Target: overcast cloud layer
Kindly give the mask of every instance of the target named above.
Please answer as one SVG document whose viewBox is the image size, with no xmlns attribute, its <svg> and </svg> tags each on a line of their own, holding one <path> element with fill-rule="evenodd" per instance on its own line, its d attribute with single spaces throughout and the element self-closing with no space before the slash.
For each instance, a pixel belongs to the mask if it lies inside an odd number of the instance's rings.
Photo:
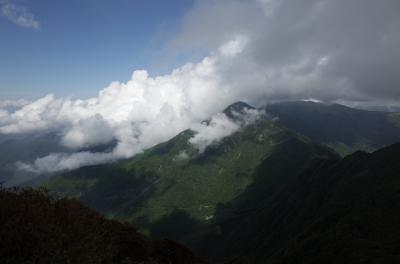
<svg viewBox="0 0 400 264">
<path fill-rule="evenodd" d="M 27 168 L 48 171 L 77 168 L 86 164 L 95 164 L 130 157 L 156 144 L 166 140 L 189 127 L 196 129 L 195 124 L 215 114 L 230 103 L 240 100 L 256 105 L 273 100 L 317 99 L 322 101 L 381 102 L 396 103 L 400 102 L 400 51 L 400 2 L 396 0 L 256 0 L 252 1 L 230 0 L 213 1 L 203 0 L 198 2 L 182 21 L 182 32 L 171 41 L 171 48 L 180 50 L 205 49 L 210 50 L 210 54 L 198 63 L 189 63 L 164 76 L 150 77 L 146 71 L 135 71 L 127 83 L 114 82 L 100 92 L 97 97 L 87 100 L 60 99 L 50 95 L 25 106 L 13 113 L 0 109 L 0 133 L 19 133 L 55 130 L 61 134 L 60 144 L 75 149 L 108 143 L 116 140 L 117 144 L 112 153 L 98 153 L 78 152 L 74 154 L 55 154 L 39 159 L 33 164 L 22 164 Z M 228 123 L 214 126 L 218 129 L 225 128 L 229 131 L 236 129 Z M 207 138 L 196 137 L 192 142 L 208 142 Z M 215 135 L 206 129 L 202 135 Z"/>
</svg>

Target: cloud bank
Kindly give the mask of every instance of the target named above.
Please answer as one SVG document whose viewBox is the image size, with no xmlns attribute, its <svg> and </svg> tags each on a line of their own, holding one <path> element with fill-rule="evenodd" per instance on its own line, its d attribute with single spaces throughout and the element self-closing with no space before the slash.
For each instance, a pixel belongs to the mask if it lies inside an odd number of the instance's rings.
<svg viewBox="0 0 400 264">
<path fill-rule="evenodd" d="M 11 113 L 4 110 L 0 113 L 0 133 L 6 134 L 25 133 L 40 133 L 46 131 L 57 131 L 60 136 L 60 144 L 78 151 L 74 154 L 58 153 L 37 159 L 33 164 L 19 164 L 19 168 L 36 172 L 51 172 L 67 169 L 73 169 L 86 165 L 92 165 L 130 157 L 146 149 L 171 138 L 181 131 L 221 110 L 228 102 L 226 91 L 221 90 L 215 93 L 220 85 L 214 71 L 216 57 L 208 57 L 196 64 L 189 63 L 175 70 L 171 74 L 153 78 L 148 76 L 147 71 L 134 71 L 131 80 L 126 83 L 114 82 L 100 92 L 98 96 L 87 100 L 62 99 L 49 95 L 27 105 L 16 111 Z M 116 147 L 109 153 L 101 153 L 79 152 L 79 148 L 95 146 L 116 141 Z"/>
<path fill-rule="evenodd" d="M 332 102 L 339 101 L 362 102 L 383 101 L 391 103 L 400 101 L 400 76 L 397 72 L 400 67 L 400 31 L 400 2 L 396 0 L 334 0 L 223 0 L 217 1 L 203 0 L 197 2 L 183 20 L 181 32 L 171 41 L 171 48 L 182 50 L 195 48 L 210 50 L 209 55 L 197 63 L 188 63 L 166 75 L 151 77 L 145 70 L 135 71 L 128 83 L 113 82 L 95 97 L 87 100 L 72 100 L 49 95 L 29 104 L 14 112 L 0 109 L 0 134 L 38 132 L 52 130 L 60 134 L 60 144 L 75 150 L 74 154 L 53 154 L 27 165 L 30 170 L 47 171 L 76 168 L 88 164 L 96 164 L 131 157 L 156 144 L 167 140 L 183 130 L 192 127 L 199 132 L 192 140 L 202 151 L 206 145 L 235 131 L 237 125 L 226 122 L 222 116 L 215 116 L 211 127 L 198 126 L 201 121 L 214 115 L 229 104 L 240 100 L 256 105 L 275 100 L 305 100 L 311 98 L 321 101 Z M 80 148 L 113 142 L 117 142 L 116 147 L 109 153 L 78 152 Z"/>
</svg>

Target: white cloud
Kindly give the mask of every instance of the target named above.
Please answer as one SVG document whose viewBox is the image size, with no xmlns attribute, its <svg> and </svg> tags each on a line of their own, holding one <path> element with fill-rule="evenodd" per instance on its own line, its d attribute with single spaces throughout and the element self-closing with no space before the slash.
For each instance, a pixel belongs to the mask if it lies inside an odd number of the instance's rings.
<svg viewBox="0 0 400 264">
<path fill-rule="evenodd" d="M 244 109 L 244 113 L 233 112 L 234 119 L 229 118 L 228 116 L 223 113 L 218 113 L 212 117 L 209 121 L 198 124 L 194 124 L 191 128 L 196 134 L 188 141 L 192 144 L 198 149 L 199 153 L 203 153 L 206 149 L 209 146 L 216 143 L 238 131 L 241 128 L 254 123 L 264 114 L 258 110 L 248 109 Z"/>
<path fill-rule="evenodd" d="M 62 145 L 73 149 L 77 149 L 85 147 L 89 147 L 107 143 L 111 142 L 114 138 L 114 134 L 112 129 L 107 122 L 103 119 L 101 115 L 97 114 L 89 118 L 80 120 L 76 124 L 69 128 L 67 130 L 61 141 Z"/>
<path fill-rule="evenodd" d="M 73 170 L 85 166 L 93 165 L 110 162 L 115 160 L 112 154 L 108 153 L 100 153 L 80 152 L 71 154 L 61 153 L 51 154 L 45 157 L 36 159 L 32 164 L 28 163 L 19 162 L 16 164 L 18 169 L 25 171 L 36 173 L 52 173 L 65 170 Z"/>
<path fill-rule="evenodd" d="M 203 153 L 208 146 L 232 134 L 238 130 L 240 126 L 228 118 L 225 114 L 219 113 L 212 117 L 208 124 L 204 122 L 200 124 L 196 124 L 191 127 L 192 130 L 197 133 L 188 141 L 192 144 L 199 150 L 199 153 Z"/>
<path fill-rule="evenodd" d="M 36 20 L 33 14 L 26 8 L 22 6 L 17 5 L 8 1 L 4 1 L 1 3 L 0 1 L 0 13 L 1 15 L 17 25 L 23 27 L 27 28 L 31 28 L 37 31 L 40 27 L 40 22 Z"/>
<path fill-rule="evenodd" d="M 60 144 L 74 149 L 107 143 L 115 139 L 117 143 L 111 153 L 83 153 L 68 154 L 60 153 L 37 159 L 33 164 L 21 166 L 19 168 L 39 172 L 47 172 L 90 164 L 103 163 L 111 160 L 131 157 L 154 145 L 167 140 L 189 127 L 194 123 L 199 122 L 219 111 L 231 101 L 230 96 L 223 89 L 219 90 L 220 85 L 214 69 L 216 57 L 208 57 L 196 64 L 189 63 L 175 70 L 171 74 L 153 78 L 148 76 L 147 71 L 134 71 L 131 80 L 126 83 L 114 82 L 100 92 L 98 96 L 87 100 L 74 100 L 57 98 L 53 95 L 49 95 L 31 103 L 12 113 L 2 112 L 0 116 L 0 133 L 7 134 L 53 131 L 59 131 L 61 136 Z"/>
<path fill-rule="evenodd" d="M 46 130 L 52 127 L 55 127 L 59 125 L 59 120 L 56 120 L 55 116 L 57 115 L 63 103 L 63 101 L 55 98 L 53 95 L 48 95 L 21 108 L 13 113 L 11 113 L 5 118 L 4 118 L 0 124 L 0 133 L 8 134 L 15 133 L 36 132 L 34 131 Z"/>
</svg>

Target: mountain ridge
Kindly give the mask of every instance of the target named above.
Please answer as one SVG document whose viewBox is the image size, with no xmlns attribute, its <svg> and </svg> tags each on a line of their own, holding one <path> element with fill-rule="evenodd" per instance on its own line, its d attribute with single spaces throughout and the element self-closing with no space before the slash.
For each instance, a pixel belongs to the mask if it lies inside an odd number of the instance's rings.
<svg viewBox="0 0 400 264">
<path fill-rule="evenodd" d="M 389 130 L 393 135 L 399 130 L 387 114 L 355 110 L 342 106 L 321 105 L 302 102 L 303 109 L 293 111 L 298 104 L 286 103 L 274 106 L 287 115 L 276 115 L 276 109 L 265 108 L 266 115 L 261 115 L 258 120 L 211 144 L 201 153 L 190 141 L 197 133 L 187 129 L 166 142 L 157 145 L 130 159 L 107 165 L 88 167 L 58 175 L 50 179 L 45 185 L 54 192 L 71 195 L 112 218 L 135 223 L 141 231 L 156 237 L 166 237 L 187 245 L 199 255 L 211 261 L 230 260 L 237 258 L 245 263 L 247 259 L 254 262 L 267 261 L 278 263 L 285 258 L 286 250 L 297 254 L 290 244 L 291 237 L 302 238 L 297 229 L 305 230 L 314 229 L 313 221 L 326 217 L 322 208 L 331 183 L 327 183 L 331 177 L 338 182 L 344 181 L 339 173 L 347 173 L 350 180 L 352 173 L 357 174 L 370 155 L 379 155 L 359 151 L 342 159 L 324 140 L 340 129 L 345 141 L 360 129 L 368 129 L 371 123 L 364 118 L 372 113 L 374 122 L 387 124 L 388 128 L 377 134 L 372 133 L 372 139 L 378 138 L 371 147 L 393 140 L 398 137 L 379 138 Z M 296 122 L 304 123 L 307 129 L 321 129 L 321 141 L 311 140 L 315 135 L 311 133 L 300 134 L 302 128 L 289 129 L 297 113 L 300 117 Z M 236 103 L 224 109 L 233 115 L 229 118 L 234 121 L 238 112 L 257 111 L 244 103 Z M 350 128 L 338 126 L 337 120 L 345 124 L 352 123 L 360 114 L 364 119 L 360 119 L 360 124 Z M 338 211 L 340 217 L 349 217 L 339 213 L 344 209 L 329 204 L 329 208 Z M 369 132 L 362 132 L 361 136 L 371 137 Z M 369 187 L 362 183 L 362 191 Z M 334 193 L 341 193 L 340 189 L 334 189 Z M 329 216 L 326 221 L 337 218 Z M 326 240 L 321 233 L 319 239 Z"/>
</svg>

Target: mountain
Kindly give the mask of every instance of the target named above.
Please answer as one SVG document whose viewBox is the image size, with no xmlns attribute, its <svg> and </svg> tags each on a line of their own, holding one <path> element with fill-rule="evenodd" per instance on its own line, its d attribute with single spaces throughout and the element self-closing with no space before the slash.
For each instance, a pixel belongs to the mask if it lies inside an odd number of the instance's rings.
<svg viewBox="0 0 400 264">
<path fill-rule="evenodd" d="M 268 171 L 268 177 L 277 182 L 289 181 L 293 172 L 300 171 L 317 157 L 340 158 L 334 152 L 280 126 L 268 116 L 263 116 L 254 123 L 243 127 L 235 133 L 209 146 L 202 154 L 189 142 L 195 132 L 186 130 L 167 142 L 160 144 L 129 160 L 113 164 L 84 168 L 51 178 L 45 186 L 54 192 L 77 197 L 86 204 L 104 213 L 110 217 L 135 223 L 141 230 L 155 236 L 172 238 L 187 243 L 193 240 L 191 236 L 201 230 L 211 222 L 219 208 L 229 203 L 244 192 L 254 181 L 259 170 Z M 236 104 L 227 108 L 225 112 L 236 117 L 236 113 L 244 109 Z M 277 162 L 265 162 L 273 159 Z"/>
<path fill-rule="evenodd" d="M 400 114 L 396 113 L 369 111 L 351 108 L 337 104 L 329 104 L 299 101 L 293 102 L 285 102 L 269 104 L 265 108 L 266 112 L 279 119 L 279 123 L 291 130 L 304 135 L 317 142 L 324 143 L 331 147 L 343 156 L 358 150 L 371 151 L 400 141 Z"/>
<path fill-rule="evenodd" d="M 142 231 L 155 237 L 162 237 L 176 240 L 186 245 L 199 255 L 212 262 L 221 261 L 231 263 L 362 263 L 395 263 L 399 260 L 396 251 L 400 246 L 397 241 L 397 175 L 399 171 L 399 144 L 370 154 L 359 151 L 343 158 L 327 146 L 333 146 L 344 155 L 357 148 L 371 150 L 398 140 L 399 114 L 357 110 L 338 105 L 317 104 L 308 102 L 292 102 L 269 105 L 265 109 L 268 114 L 241 128 L 231 135 L 209 145 L 203 152 L 198 150 L 191 140 L 197 134 L 189 129 L 168 141 L 158 145 L 131 159 L 111 164 L 87 167 L 53 176 L 45 185 L 52 193 L 76 197 L 89 206 L 98 210 L 111 218 L 134 223 Z M 255 109 L 244 103 L 239 102 L 226 108 L 223 113 L 233 122 L 242 122 L 244 114 Z M 210 120 L 202 122 L 210 126 Z"/>
<path fill-rule="evenodd" d="M 128 224 L 106 219 L 98 213 L 75 200 L 50 198 L 47 193 L 41 190 L 10 190 L 0 189 L 0 262 L 12 264 L 23 263 L 57 263 L 61 264 L 74 263 L 78 264 L 121 263 L 201 263 L 188 249 L 172 241 L 166 240 L 152 240 L 142 235 L 132 226 Z"/>
<path fill-rule="evenodd" d="M 239 116 L 243 116 L 248 110 L 255 110 L 255 108 L 251 106 L 244 102 L 239 101 L 230 105 L 224 110 L 223 111 L 224 114 L 231 119 L 235 119 Z"/>
<path fill-rule="evenodd" d="M 400 235 L 400 144 L 396 144 L 370 154 L 365 152 L 357 152 L 342 159 L 323 158 L 313 163 L 291 180 L 282 182 L 272 190 L 267 171 L 261 171 L 251 186 L 228 206 L 221 208 L 214 219 L 213 228 L 206 237 L 199 241 L 197 251 L 211 259 L 235 259 L 237 263 L 399 263 Z"/>
</svg>

